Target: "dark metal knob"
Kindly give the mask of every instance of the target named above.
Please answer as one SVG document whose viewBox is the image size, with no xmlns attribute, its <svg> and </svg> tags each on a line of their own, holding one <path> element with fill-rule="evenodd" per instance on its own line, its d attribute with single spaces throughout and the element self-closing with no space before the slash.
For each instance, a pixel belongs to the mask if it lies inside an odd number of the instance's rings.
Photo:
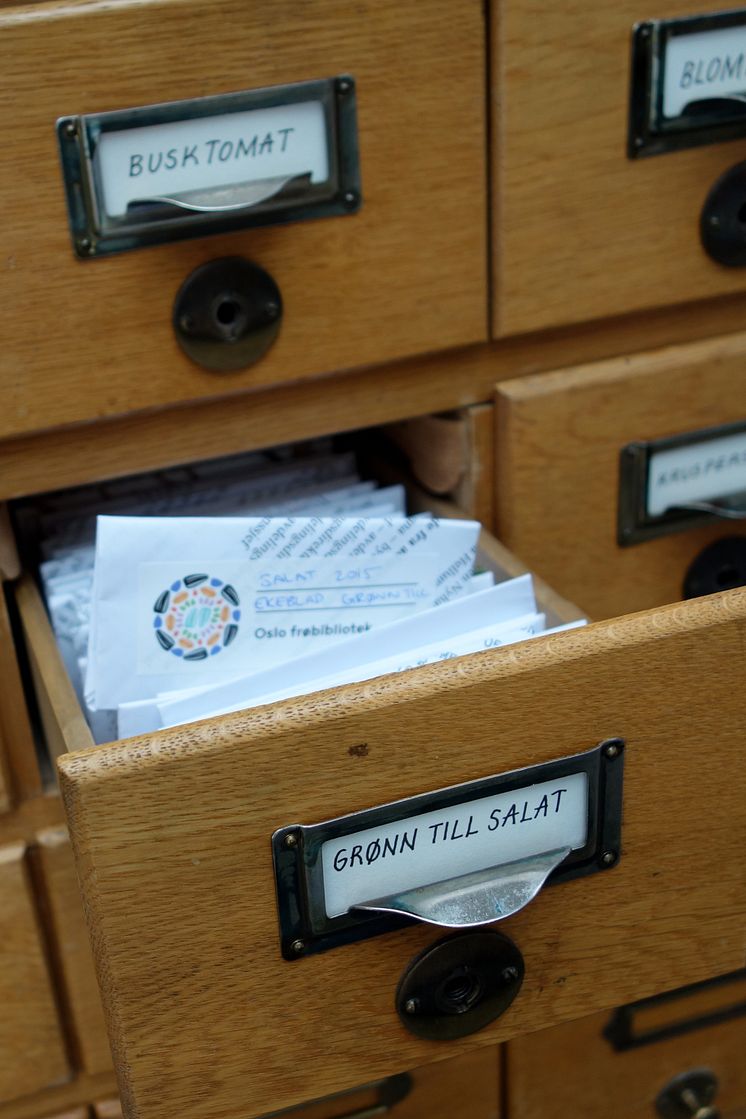
<svg viewBox="0 0 746 1119">
<path fill-rule="evenodd" d="M 700 233 L 704 249 L 713 260 L 728 267 L 741 267 L 746 265 L 746 162 L 742 162 L 729 169 L 717 180 L 707 197 L 700 218 Z"/>
<path fill-rule="evenodd" d="M 449 1040 L 465 1036 L 482 1028 L 507 1010 L 520 989 L 524 973 L 524 961 L 518 948 L 508 937 L 491 930 L 479 930 L 450 936 L 433 944 L 411 962 L 402 976 L 396 994 L 396 1006 L 402 1023 L 417 1036 L 433 1040 Z"/>
<path fill-rule="evenodd" d="M 676 1077 L 665 1086 L 656 1099 L 656 1108 L 658 1115 L 665 1119 L 720 1119 L 720 1110 L 712 1105 L 719 1088 L 717 1078 L 709 1069 L 698 1069 L 686 1072 Z"/>
<path fill-rule="evenodd" d="M 683 598 L 688 599 L 746 585 L 746 537 L 725 537 L 705 547 L 693 561 L 686 573 L 683 588 Z"/>
<path fill-rule="evenodd" d="M 240 257 L 215 260 L 202 265 L 189 275 L 176 296 L 173 312 L 173 326 L 179 345 L 196 364 L 215 372 L 228 372 L 243 369 L 258 361 L 273 343 L 279 331 L 282 314 L 282 301 L 279 289 L 271 276 L 259 266 Z"/>
</svg>

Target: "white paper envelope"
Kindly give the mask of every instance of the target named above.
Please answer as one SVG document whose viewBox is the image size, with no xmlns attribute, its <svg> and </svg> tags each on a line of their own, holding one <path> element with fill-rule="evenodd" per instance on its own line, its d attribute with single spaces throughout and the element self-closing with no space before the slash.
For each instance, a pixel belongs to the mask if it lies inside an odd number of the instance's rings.
<svg viewBox="0 0 746 1119">
<path fill-rule="evenodd" d="M 125 727 L 137 726 L 128 733 L 134 733 L 202 718 L 217 710 L 238 709 L 252 705 L 254 698 L 288 688 L 294 689 L 320 677 L 342 672 L 456 637 L 482 627 L 488 622 L 496 626 L 524 616 L 537 614 L 531 575 L 525 575 L 402 620 L 384 625 L 359 637 L 284 664 L 197 693 L 193 692 L 177 697 L 162 697 L 156 704 L 161 719 L 150 726 L 147 721 L 153 717 L 152 710 L 140 713 L 143 721 L 137 721 L 137 712 L 120 712 Z"/>
<path fill-rule="evenodd" d="M 389 674 L 394 674 L 490 648 L 495 648 L 527 639 L 543 631 L 546 617 L 542 614 L 532 614 L 525 617 L 482 629 L 446 642 L 435 642 L 427 646 L 353 667 L 348 665 L 333 673 L 318 677 L 293 687 L 286 686 L 276 691 L 254 697 L 250 702 L 204 712 L 202 718 L 215 717 L 250 707 L 254 707 L 353 683 L 360 682 Z"/>
<path fill-rule="evenodd" d="M 282 662 L 382 624 L 387 619 L 406 616 L 462 591 L 470 576 L 479 528 L 477 522 L 440 522 L 430 518 L 129 518 L 101 517 L 98 522 L 94 604 L 86 691 L 96 708 L 115 708 L 121 703 L 181 687 L 198 686 Z"/>
</svg>

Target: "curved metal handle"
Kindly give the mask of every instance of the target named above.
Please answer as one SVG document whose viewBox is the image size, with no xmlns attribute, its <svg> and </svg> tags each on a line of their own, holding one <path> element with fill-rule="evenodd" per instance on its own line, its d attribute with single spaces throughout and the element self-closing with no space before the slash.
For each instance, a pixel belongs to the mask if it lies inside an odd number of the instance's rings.
<svg viewBox="0 0 746 1119">
<path fill-rule="evenodd" d="M 708 115 L 714 113 L 723 106 L 732 110 L 734 105 L 739 106 L 746 115 L 746 94 L 732 93 L 688 102 L 684 107 L 680 115 L 687 116 Z"/>
<path fill-rule="evenodd" d="M 310 185 L 312 173 L 310 171 L 296 175 L 282 176 L 221 187 L 206 188 L 183 192 L 171 196 L 159 195 L 134 200 L 128 205 L 128 210 L 157 204 L 171 206 L 184 211 L 203 213 L 222 213 L 254 207 L 285 192 L 292 186 L 293 190 L 304 189 Z"/>
<path fill-rule="evenodd" d="M 426 923 L 453 928 L 474 928 L 506 918 L 526 906 L 538 893 L 550 874 L 570 853 L 571 847 L 564 847 L 505 864 L 358 904 L 352 909 L 410 916 Z"/>
<path fill-rule="evenodd" d="M 678 503 L 669 507 L 666 511 L 671 511 L 680 510 L 690 512 L 706 513 L 727 520 L 746 520 L 746 508 L 735 508 L 713 502 L 702 501 L 698 502 L 694 502 Z"/>
</svg>

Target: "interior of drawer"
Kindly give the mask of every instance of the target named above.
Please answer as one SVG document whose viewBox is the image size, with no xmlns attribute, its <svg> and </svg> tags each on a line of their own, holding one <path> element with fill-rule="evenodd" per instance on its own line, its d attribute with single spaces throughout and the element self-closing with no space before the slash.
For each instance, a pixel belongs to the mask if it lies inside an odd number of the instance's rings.
<svg viewBox="0 0 746 1119">
<path fill-rule="evenodd" d="M 440 518 L 474 518 L 474 512 L 491 513 L 492 473 L 491 439 L 484 437 L 492 422 L 491 407 L 485 406 L 460 413 L 408 422 L 388 431 L 364 431 L 312 448 L 315 453 L 326 453 L 331 445 L 340 453 L 354 453 L 361 476 L 384 486 L 405 482 L 408 515 L 429 512 Z M 43 494 L 19 503 L 12 511 L 25 572 L 14 584 L 14 596 L 29 678 L 33 683 L 31 704 L 50 758 L 93 746 L 94 738 L 65 665 L 43 597 L 38 574 L 38 566 L 45 505 Z M 526 567 L 490 533 L 488 526 L 481 527 L 474 570 L 493 573 L 495 584 L 527 573 Z M 541 579 L 533 580 L 537 608 L 546 618 L 547 629 L 584 619 L 579 609 L 552 591 Z M 188 466 L 154 476 L 135 477 L 101 487 L 103 491 L 146 493 L 162 481 L 164 486 L 181 484 L 190 471 Z M 81 490 L 64 495 L 72 514 L 89 495 Z M 309 447 L 282 448 L 281 457 L 292 463 L 294 455 L 306 455 Z M 196 485 L 203 485 L 205 477 L 210 478 L 213 464 L 200 464 Z M 225 462 L 216 461 L 215 470 L 227 467 Z M 110 741 L 118 735 L 112 734 L 98 741 Z M 236 470 L 240 470 L 243 459 L 236 459 Z M 60 495 L 54 495 L 57 508 Z"/>
</svg>

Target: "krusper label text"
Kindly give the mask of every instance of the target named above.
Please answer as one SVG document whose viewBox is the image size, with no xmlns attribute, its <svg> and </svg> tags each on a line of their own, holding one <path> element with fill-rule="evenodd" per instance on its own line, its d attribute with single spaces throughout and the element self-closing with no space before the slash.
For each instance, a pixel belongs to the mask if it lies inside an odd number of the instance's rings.
<svg viewBox="0 0 746 1119">
<path fill-rule="evenodd" d="M 310 102 L 245 111 L 102 133 L 99 139 L 96 154 L 106 213 L 112 217 L 124 215 L 129 204 L 134 201 L 269 179 L 309 174 L 312 182 L 324 182 L 329 176 L 329 165 L 325 118 L 321 102 Z"/>
<path fill-rule="evenodd" d="M 663 87 L 663 113 L 666 118 L 680 117 L 686 106 L 693 102 L 746 92 L 746 25 L 669 37 L 665 53 Z"/>
<path fill-rule="evenodd" d="M 346 913 L 351 906 L 416 887 L 430 884 L 562 847 L 583 848 L 587 837 L 588 781 L 586 773 L 577 773 L 510 792 L 484 797 L 442 810 L 435 810 L 324 842 L 321 850 L 326 914 L 331 917 Z"/>
<path fill-rule="evenodd" d="M 649 516 L 659 516 L 669 508 L 689 502 L 713 500 L 746 491 L 746 431 L 744 432 L 651 453 L 648 469 L 647 510 Z"/>
</svg>

